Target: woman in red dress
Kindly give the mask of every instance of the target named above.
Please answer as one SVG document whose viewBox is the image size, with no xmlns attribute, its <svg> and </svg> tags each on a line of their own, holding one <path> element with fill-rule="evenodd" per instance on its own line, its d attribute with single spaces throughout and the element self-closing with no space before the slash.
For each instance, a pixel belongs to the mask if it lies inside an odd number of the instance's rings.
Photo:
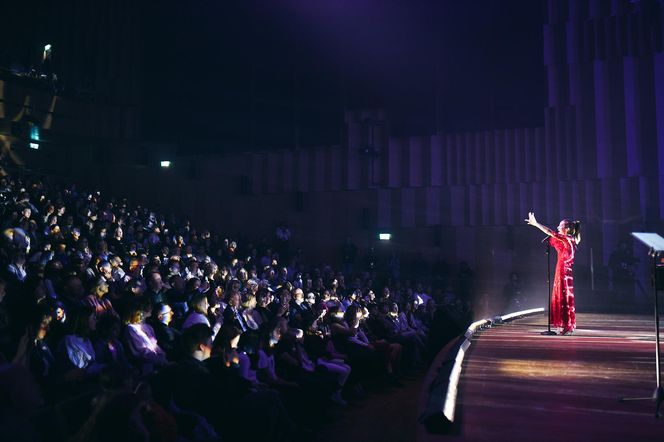
<svg viewBox="0 0 664 442">
<path fill-rule="evenodd" d="M 530 225 L 536 227 L 549 236 L 548 241 L 556 250 L 558 256 L 552 290 L 550 311 L 551 325 L 559 329 L 561 335 L 571 335 L 576 327 L 572 269 L 577 247 L 580 241 L 580 222 L 566 219 L 560 221 L 556 232 L 538 222 L 531 211 L 525 221 Z"/>
</svg>

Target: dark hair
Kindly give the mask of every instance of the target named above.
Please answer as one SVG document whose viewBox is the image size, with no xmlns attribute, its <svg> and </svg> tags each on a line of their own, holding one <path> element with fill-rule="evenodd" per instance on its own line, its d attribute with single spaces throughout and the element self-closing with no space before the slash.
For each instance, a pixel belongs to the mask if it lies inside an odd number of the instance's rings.
<svg viewBox="0 0 664 442">
<path fill-rule="evenodd" d="M 47 331 L 49 327 L 48 325 L 51 321 L 54 316 L 53 312 L 50 306 L 40 303 L 35 308 L 31 310 L 28 316 L 29 321 L 27 324 L 28 333 L 31 339 L 35 338 L 39 329 L 43 326 L 45 326 Z"/>
<path fill-rule="evenodd" d="M 224 324 L 219 331 L 214 341 L 213 346 L 213 353 L 217 354 L 221 354 L 226 351 L 231 351 L 230 344 L 233 339 L 242 334 L 242 330 L 235 326 L 231 324 Z"/>
<path fill-rule="evenodd" d="M 192 291 L 196 289 L 196 287 L 195 287 L 197 282 L 201 282 L 199 278 L 195 277 L 191 277 L 185 284 L 185 289 L 187 292 Z"/>
<path fill-rule="evenodd" d="M 71 329 L 70 329 L 72 334 L 83 337 L 89 337 L 92 333 L 89 324 L 89 319 L 91 315 L 96 315 L 96 311 L 92 306 L 84 305 L 73 311 L 73 317 L 70 323 Z"/>
<path fill-rule="evenodd" d="M 97 336 L 103 340 L 107 340 L 113 337 L 111 332 L 114 326 L 120 326 L 121 322 L 119 318 L 112 314 L 105 314 L 99 317 L 96 328 Z"/>
<path fill-rule="evenodd" d="M 336 314 L 340 309 L 339 305 L 336 303 L 332 303 L 326 306 L 328 306 L 328 313 L 332 315 Z"/>
<path fill-rule="evenodd" d="M 565 225 L 568 229 L 568 235 L 573 237 L 573 238 L 577 244 L 580 243 L 581 238 L 580 225 L 580 221 L 576 220 L 573 221 L 569 219 L 564 219 L 563 221 Z"/>
<path fill-rule="evenodd" d="M 143 314 L 145 311 L 144 301 L 140 298 L 134 298 L 129 301 L 123 313 L 122 319 L 125 324 L 129 324 L 136 323 L 136 321 L 141 321 L 143 317 Z"/>
<path fill-rule="evenodd" d="M 185 354 L 190 356 L 197 350 L 199 345 L 206 344 L 213 334 L 212 330 L 206 324 L 202 324 L 195 324 L 184 330 L 181 339 L 182 349 L 184 350 Z"/>
<path fill-rule="evenodd" d="M 193 308 L 202 304 L 204 300 L 208 300 L 206 295 L 202 293 L 196 292 L 197 293 L 193 294 L 190 300 L 190 308 L 195 309 Z"/>
<path fill-rule="evenodd" d="M 265 299 L 269 297 L 269 292 L 268 290 L 264 288 L 260 288 L 256 293 L 256 298 L 257 302 L 260 302 L 260 300 Z"/>
<path fill-rule="evenodd" d="M 357 316 L 357 312 L 361 310 L 355 305 L 349 305 L 346 310 L 344 314 L 344 318 L 346 322 L 350 327 L 354 327 L 357 322 L 359 322 L 359 318 Z"/>
</svg>

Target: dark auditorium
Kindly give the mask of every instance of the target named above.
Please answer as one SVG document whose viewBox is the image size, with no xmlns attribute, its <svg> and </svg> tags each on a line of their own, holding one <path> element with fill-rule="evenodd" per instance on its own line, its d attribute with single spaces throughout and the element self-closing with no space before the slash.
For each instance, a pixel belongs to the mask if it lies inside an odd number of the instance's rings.
<svg viewBox="0 0 664 442">
<path fill-rule="evenodd" d="M 7 442 L 558 442 L 618 441 L 661 442 L 664 438 L 664 397 L 661 338 L 664 280 L 664 0 L 359 0 L 83 1 L 5 0 L 0 31 L 0 441 Z"/>
</svg>

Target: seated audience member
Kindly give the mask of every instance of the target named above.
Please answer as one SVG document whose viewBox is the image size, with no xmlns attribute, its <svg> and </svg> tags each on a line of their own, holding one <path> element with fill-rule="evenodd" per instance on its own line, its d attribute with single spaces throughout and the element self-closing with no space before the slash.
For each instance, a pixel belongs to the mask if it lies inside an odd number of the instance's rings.
<svg viewBox="0 0 664 442">
<path fill-rule="evenodd" d="M 355 289 L 349 293 L 347 297 L 346 297 L 340 302 L 343 306 L 344 310 L 351 306 L 352 305 L 356 304 L 361 294 L 361 290 L 359 289 Z"/>
<path fill-rule="evenodd" d="M 256 304 L 255 310 L 260 316 L 260 322 L 261 326 L 265 326 L 271 321 L 273 317 L 272 313 L 268 307 L 270 303 L 270 293 L 268 289 L 264 288 L 260 288 L 256 294 Z"/>
<path fill-rule="evenodd" d="M 174 361 L 179 359 L 179 350 L 178 341 L 181 335 L 179 330 L 171 326 L 171 322 L 173 317 L 173 311 L 168 304 L 162 303 L 154 306 L 152 317 L 148 321 L 154 330 L 158 345 L 164 350 L 169 360 Z"/>
<path fill-rule="evenodd" d="M 60 371 L 64 376 L 65 380 L 76 380 L 91 376 L 97 376 L 104 366 L 96 361 L 96 354 L 91 339 L 96 329 L 97 317 L 96 312 L 90 307 L 83 307 L 76 311 L 70 322 L 70 334 L 64 336 L 57 349 L 56 354 L 56 364 Z"/>
<path fill-rule="evenodd" d="M 432 297 L 425 291 L 422 283 L 418 283 L 415 290 L 413 292 L 411 301 L 412 300 L 416 301 L 416 305 L 425 305 Z"/>
<path fill-rule="evenodd" d="M 325 318 L 328 313 L 327 305 L 323 301 L 319 301 L 312 309 L 315 316 L 312 322 L 305 328 L 305 339 L 304 341 L 308 354 L 317 360 L 321 359 L 328 360 L 338 361 L 347 365 L 346 360 L 348 356 L 338 352 L 332 341 L 330 328 Z"/>
<path fill-rule="evenodd" d="M 165 292 L 166 301 L 173 309 L 175 317 L 178 321 L 175 322 L 181 323 L 184 319 L 188 311 L 188 306 L 187 304 L 189 300 L 186 295 L 185 281 L 179 274 L 172 274 L 168 279 L 171 288 Z"/>
<path fill-rule="evenodd" d="M 379 356 L 383 363 L 388 382 L 394 385 L 401 385 L 398 381 L 398 377 L 401 373 L 401 365 L 402 345 L 395 342 L 390 342 L 374 333 L 374 323 L 378 316 L 378 304 L 370 304 L 367 309 L 363 311 L 362 320 L 358 319 L 359 324 L 358 326 L 363 332 Z"/>
<path fill-rule="evenodd" d="M 121 257 L 116 255 L 110 258 L 109 262 L 111 265 L 111 275 L 114 282 L 117 286 L 119 292 L 124 289 L 124 285 L 128 282 L 129 278 L 122 267 L 123 263 Z"/>
<path fill-rule="evenodd" d="M 233 278 L 228 281 L 226 289 L 227 293 L 227 299 L 228 297 L 229 299 L 232 294 L 240 294 L 241 285 L 241 281 L 237 278 Z M 237 269 L 234 270 L 237 272 Z"/>
<path fill-rule="evenodd" d="M 249 328 L 240 310 L 241 295 L 237 292 L 230 292 L 228 299 L 228 304 L 223 314 L 223 318 L 224 324 L 229 324 L 234 326 L 240 329 L 243 333 L 250 329 Z"/>
<path fill-rule="evenodd" d="M 49 309 L 40 306 L 33 313 L 30 321 L 23 336 L 20 341 L 13 363 L 28 368 L 41 388 L 45 396 L 49 397 L 54 393 L 53 388 L 53 376 L 54 372 L 55 358 L 48 343 L 47 337 L 53 317 Z"/>
<path fill-rule="evenodd" d="M 437 311 L 437 307 L 435 299 L 429 299 L 425 307 L 422 311 L 421 307 L 418 311 L 420 314 L 420 318 L 424 325 L 430 328 L 434 321 Z"/>
<path fill-rule="evenodd" d="M 194 413 L 206 420 L 205 426 L 212 425 L 216 431 L 216 434 L 221 434 L 224 429 L 224 413 L 218 409 L 219 403 L 225 396 L 222 386 L 211 374 L 205 362 L 211 356 L 212 344 L 212 331 L 206 324 L 195 324 L 183 331 L 182 342 L 183 359 L 173 366 L 167 368 L 153 379 L 153 388 L 163 404 L 180 413 Z"/>
<path fill-rule="evenodd" d="M 64 305 L 67 311 L 71 311 L 79 307 L 85 297 L 85 289 L 82 281 L 78 275 L 69 275 L 64 278 L 62 290 L 58 297 L 59 299 Z"/>
<path fill-rule="evenodd" d="M 277 374 L 274 355 L 276 347 L 282 336 L 288 331 L 287 322 L 282 318 L 278 318 L 267 325 L 261 337 L 260 345 L 258 353 L 257 366 L 257 379 L 271 387 L 282 390 L 295 388 L 299 387 L 297 383 L 283 379 Z"/>
<path fill-rule="evenodd" d="M 329 325 L 333 342 L 336 348 L 348 356 L 348 362 L 361 379 L 366 379 L 371 377 L 375 372 L 378 363 L 378 359 L 373 347 L 367 342 L 365 337 L 358 335 L 360 331 L 355 325 L 351 326 L 344 317 L 356 316 L 356 311 L 353 307 L 350 314 L 346 315 L 339 310 L 338 303 L 329 308 L 329 312 L 326 318 Z"/>
<path fill-rule="evenodd" d="M 195 256 L 191 256 L 188 261 L 184 273 L 184 277 L 187 281 L 192 278 L 197 278 L 201 279 L 204 275 L 202 270 L 199 267 L 199 262 Z"/>
<path fill-rule="evenodd" d="M 317 301 L 315 293 L 311 292 L 308 292 L 305 298 L 306 302 L 310 305 L 308 306 L 313 309 L 313 307 L 316 303 Z"/>
<path fill-rule="evenodd" d="M 421 304 L 415 299 L 411 299 L 410 301 L 404 304 L 404 308 L 402 314 L 409 327 L 416 332 L 423 342 L 426 342 L 426 340 L 428 329 L 421 320 L 417 312 L 418 309 Z"/>
<path fill-rule="evenodd" d="M 173 400 L 179 409 L 192 411 L 203 417 L 212 424 L 217 432 L 229 440 L 240 440 L 244 438 L 257 441 L 290 440 L 294 431 L 294 427 L 276 394 L 270 391 L 253 392 L 235 387 L 230 392 L 226 389 L 233 383 L 222 380 L 223 376 L 233 376 L 221 374 L 220 370 L 226 370 L 226 356 L 220 356 L 218 361 L 209 361 L 213 348 L 212 331 L 205 324 L 195 324 L 184 331 L 182 339 L 185 358 L 173 367 L 169 379 L 176 380 L 172 385 L 171 392 Z M 260 416 L 260 425 L 255 424 L 255 416 Z M 232 351 L 229 362 L 233 363 Z"/>
<path fill-rule="evenodd" d="M 404 354 L 403 359 L 404 364 L 410 366 L 420 366 L 423 362 L 422 353 L 423 347 L 421 342 L 415 333 L 401 333 L 401 329 L 395 319 L 395 312 L 390 310 L 390 305 L 384 302 L 379 305 L 373 326 L 373 332 L 380 338 L 392 343 L 397 343 L 402 345 Z"/>
<path fill-rule="evenodd" d="M 324 404 L 320 401 L 327 396 L 341 406 L 346 404 L 340 394 L 340 389 L 334 375 L 322 370 L 316 370 L 316 366 L 307 355 L 302 345 L 298 343 L 295 334 L 298 329 L 291 329 L 282 334 L 274 352 L 276 371 L 280 378 L 297 383 L 298 387 L 297 395 L 301 398 L 298 399 L 318 408 Z"/>
<path fill-rule="evenodd" d="M 139 369 L 143 375 L 150 373 L 159 367 L 166 365 L 168 362 L 165 351 L 158 344 L 154 331 L 151 326 L 145 323 L 145 307 L 140 303 L 136 303 L 129 311 L 125 319 L 125 327 L 123 335 L 123 340 L 131 360 Z"/>
<path fill-rule="evenodd" d="M 63 276 L 63 266 L 62 262 L 66 262 L 68 259 L 66 255 L 54 257 L 44 265 L 44 283 L 48 297 L 53 299 L 57 298 L 57 290 L 62 286 Z"/>
<path fill-rule="evenodd" d="M 246 353 L 238 350 L 238 346 L 242 333 L 240 329 L 229 323 L 222 326 L 213 343 L 213 357 L 210 361 L 217 364 L 225 379 L 230 379 L 229 384 L 233 384 L 237 382 L 237 385 L 229 385 L 228 389 L 230 391 L 239 388 L 246 392 L 258 384 L 255 371 L 251 369 L 251 361 Z"/>
<path fill-rule="evenodd" d="M 405 314 L 399 310 L 399 305 L 393 301 L 390 306 L 390 312 L 388 316 L 391 320 L 396 326 L 398 332 L 402 335 L 408 337 L 414 336 L 414 340 L 416 340 L 421 348 L 424 348 L 425 345 L 422 337 L 419 332 L 415 329 L 411 327 Z"/>
<path fill-rule="evenodd" d="M 162 280 L 161 275 L 158 271 L 151 271 L 145 279 L 146 284 L 147 288 L 143 294 L 150 299 L 153 304 L 161 303 L 166 301 L 165 295 L 166 291 Z"/>
<path fill-rule="evenodd" d="M 86 297 L 82 300 L 83 304 L 95 309 L 98 316 L 108 314 L 117 315 L 111 302 L 106 298 L 109 288 L 108 284 L 104 282 L 98 282 L 91 290 L 91 294 Z"/>
<path fill-rule="evenodd" d="M 94 284 L 105 283 L 109 285 L 113 283 L 114 281 L 112 276 L 112 272 L 113 268 L 109 261 L 103 260 L 97 264 L 96 280 L 95 278 Z"/>
<path fill-rule="evenodd" d="M 24 282 L 27 276 L 27 273 L 25 265 L 25 255 L 21 252 L 16 252 L 13 256 L 10 262 L 7 266 L 7 274 L 9 278 L 8 282 L 13 285 L 16 286 L 20 283 Z"/>
<path fill-rule="evenodd" d="M 128 311 L 133 308 L 134 304 L 142 302 L 145 298 L 143 296 L 144 287 L 142 279 L 132 279 L 126 284 L 124 294 L 119 298 L 112 301 L 114 307 L 120 318 L 124 318 L 128 315 Z"/>
<path fill-rule="evenodd" d="M 366 306 L 370 304 L 375 304 L 376 302 L 376 297 L 375 292 L 371 289 L 367 289 L 365 294 L 363 298 L 364 303 L 362 304 Z"/>
<path fill-rule="evenodd" d="M 225 299 L 224 292 L 221 286 L 211 287 L 208 290 L 204 292 L 208 298 L 208 302 L 209 308 L 208 307 L 209 317 L 211 323 L 218 321 L 223 321 L 223 314 L 227 306 Z M 211 284 L 209 282 L 205 282 L 206 286 Z"/>
<path fill-rule="evenodd" d="M 347 405 L 346 401 L 342 398 L 342 391 L 348 380 L 352 370 L 350 366 L 343 359 L 328 357 L 316 357 L 312 360 L 304 345 L 305 333 L 300 329 L 296 329 L 294 332 L 298 357 L 302 362 L 303 368 L 315 366 L 318 371 L 322 371 L 331 375 L 331 380 L 328 376 L 328 382 L 333 382 L 334 390 L 330 397 L 331 401 L 339 405 Z"/>
<path fill-rule="evenodd" d="M 277 291 L 277 299 L 271 303 L 268 307 L 272 313 L 273 317 L 278 317 L 283 318 L 287 321 L 289 320 L 290 308 L 290 303 L 291 297 L 289 289 L 287 287 L 283 287 Z"/>
<path fill-rule="evenodd" d="M 256 296 L 252 293 L 246 294 L 246 298 L 242 305 L 242 315 L 249 329 L 254 331 L 258 331 L 260 327 L 263 322 L 263 319 L 259 312 L 255 310 L 257 303 Z"/>
<path fill-rule="evenodd" d="M 207 296 L 201 293 L 194 294 L 190 300 L 189 312 L 181 328 L 186 329 L 196 324 L 203 324 L 209 327 L 211 326 L 210 322 L 207 316 L 209 306 Z"/>
<path fill-rule="evenodd" d="M 309 303 L 305 301 L 303 289 L 297 288 L 293 290 L 293 297 L 291 302 L 290 321 L 291 327 L 303 329 L 307 323 L 308 324 L 313 320 L 312 316 L 311 307 Z"/>
<path fill-rule="evenodd" d="M 126 356 L 123 344 L 119 340 L 122 328 L 121 320 L 117 316 L 108 314 L 100 317 L 97 322 L 96 327 L 96 338 L 92 340 L 97 362 L 105 365 L 114 364 L 121 366 L 127 371 L 131 370 L 131 366 Z"/>
</svg>

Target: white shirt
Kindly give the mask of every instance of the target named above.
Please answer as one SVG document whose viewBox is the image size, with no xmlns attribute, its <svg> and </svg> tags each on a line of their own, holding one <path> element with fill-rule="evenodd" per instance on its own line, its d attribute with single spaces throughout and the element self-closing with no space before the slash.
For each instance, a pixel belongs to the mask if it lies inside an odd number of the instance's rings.
<svg viewBox="0 0 664 442">
<path fill-rule="evenodd" d="M 72 364 L 81 369 L 85 369 L 95 358 L 95 354 L 93 346 L 89 339 L 80 337 L 75 335 L 68 335 L 64 337 L 64 344 L 67 355 Z"/>
<path fill-rule="evenodd" d="M 183 323 L 182 328 L 185 329 L 190 327 L 196 324 L 204 324 L 210 327 L 210 322 L 206 316 L 196 311 L 192 311 L 187 317 Z"/>
</svg>

